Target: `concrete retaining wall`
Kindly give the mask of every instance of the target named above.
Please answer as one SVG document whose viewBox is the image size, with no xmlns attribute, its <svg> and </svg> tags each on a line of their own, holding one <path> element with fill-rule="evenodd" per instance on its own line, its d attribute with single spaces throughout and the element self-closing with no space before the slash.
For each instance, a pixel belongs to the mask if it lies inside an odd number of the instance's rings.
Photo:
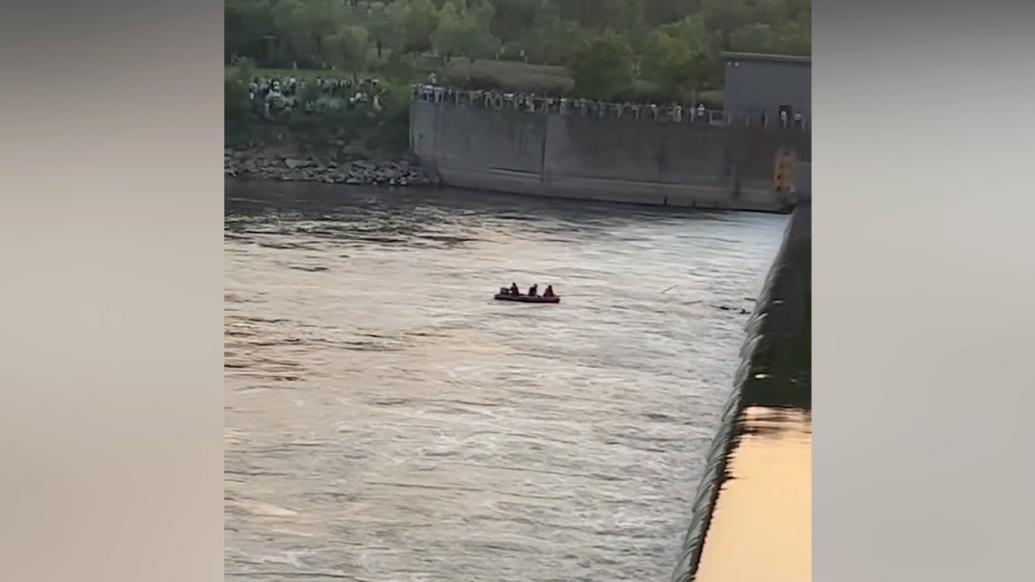
<svg viewBox="0 0 1035 582">
<path fill-rule="evenodd" d="M 811 199 L 812 188 L 811 183 L 811 162 L 803 162 L 796 165 L 794 172 L 794 186 L 795 192 L 799 194 L 799 198 L 804 195 L 808 195 Z"/>
<path fill-rule="evenodd" d="M 493 191 L 644 204 L 771 211 L 786 211 L 794 204 L 794 196 L 776 193 L 773 180 L 775 158 L 780 149 L 792 150 L 798 160 L 811 160 L 811 135 L 807 132 L 770 128 L 660 122 L 519 111 L 496 111 L 442 102 L 415 100 L 411 105 L 411 147 L 433 179 L 444 185 Z"/>
</svg>

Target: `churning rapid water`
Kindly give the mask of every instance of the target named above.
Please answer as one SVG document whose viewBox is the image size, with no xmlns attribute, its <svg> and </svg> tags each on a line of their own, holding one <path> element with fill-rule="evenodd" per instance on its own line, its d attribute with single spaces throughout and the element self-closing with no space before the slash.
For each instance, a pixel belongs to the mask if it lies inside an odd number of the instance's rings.
<svg viewBox="0 0 1035 582">
<path fill-rule="evenodd" d="M 739 360 L 744 324 L 780 242 L 787 217 L 745 213 L 695 213 L 472 193 L 364 190 L 311 184 L 227 183 L 225 226 L 225 567 L 228 580 L 477 581 L 665 581 L 674 567 L 704 459 Z M 556 306 L 493 302 L 492 293 L 511 282 L 553 284 L 563 302 Z"/>
</svg>

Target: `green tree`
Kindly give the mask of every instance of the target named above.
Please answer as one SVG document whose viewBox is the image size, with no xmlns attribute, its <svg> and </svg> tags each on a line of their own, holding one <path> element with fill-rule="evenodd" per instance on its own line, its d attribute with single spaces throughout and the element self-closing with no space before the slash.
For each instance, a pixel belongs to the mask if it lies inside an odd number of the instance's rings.
<svg viewBox="0 0 1035 582">
<path fill-rule="evenodd" d="M 581 95 L 599 98 L 610 98 L 621 91 L 628 90 L 633 80 L 633 52 L 627 41 L 622 35 L 611 29 L 594 36 L 576 51 L 568 68 L 575 83 L 576 91 Z"/>
<path fill-rule="evenodd" d="M 644 0 L 644 14 L 647 24 L 653 27 L 678 21 L 694 14 L 699 8 L 700 0 Z"/>
<path fill-rule="evenodd" d="M 371 11 L 367 20 L 367 26 L 368 32 L 377 49 L 377 59 L 383 59 L 383 49 L 387 46 L 390 50 L 395 44 L 394 39 L 401 33 L 392 17 L 390 12 L 383 7 Z"/>
<path fill-rule="evenodd" d="M 502 41 L 509 55 L 523 55 L 531 63 L 570 64 L 577 51 L 607 28 L 621 35 L 637 57 L 635 71 L 653 86 L 684 91 L 704 78 L 711 80 L 722 72 L 717 51 L 730 49 L 797 54 L 811 53 L 811 0 L 385 0 L 377 3 L 360 0 L 225 0 L 225 57 L 227 64 L 237 55 L 249 56 L 265 67 L 298 65 L 304 68 L 321 68 L 332 64 L 340 66 L 339 34 L 344 26 L 364 26 L 370 43 L 376 46 L 380 61 L 383 49 L 388 49 L 390 69 L 401 78 L 411 76 L 416 71 L 417 59 L 403 64 L 401 57 L 435 48 L 441 53 L 476 57 L 490 54 L 490 49 Z M 688 18 L 703 25 L 706 49 L 701 51 L 697 27 L 691 41 L 670 30 Z"/>
<path fill-rule="evenodd" d="M 438 14 L 438 26 L 432 36 L 432 45 L 445 63 L 451 55 L 463 55 L 474 58 L 491 54 L 495 43 L 490 31 L 490 24 L 492 16 L 492 6 L 487 4 L 469 10 L 458 6 L 451 1 L 446 1 Z"/>
<path fill-rule="evenodd" d="M 367 30 L 361 26 L 353 25 L 344 25 L 334 34 L 324 37 L 322 45 L 324 55 L 330 64 L 340 70 L 352 73 L 354 78 L 358 80 L 358 74 L 366 65 L 369 49 L 369 43 Z"/>
<path fill-rule="evenodd" d="M 635 54 L 641 54 L 648 35 L 652 31 L 647 22 L 645 6 L 645 0 L 625 0 L 624 16 L 622 20 L 622 30 L 624 34 Z"/>
<path fill-rule="evenodd" d="M 446 1 L 438 14 L 438 26 L 431 36 L 432 44 L 435 50 L 444 61 L 448 61 L 449 57 L 453 54 L 461 51 L 467 34 L 468 23 L 469 17 L 465 14 L 461 14 L 460 10 L 450 1 Z"/>
<path fill-rule="evenodd" d="M 270 5 L 264 0 L 227 0 L 225 4 L 224 25 L 224 37 L 225 45 L 224 56 L 226 64 L 232 62 L 234 57 L 244 55 L 259 60 L 268 61 L 267 39 L 275 33 Z"/>
<path fill-rule="evenodd" d="M 726 49 L 730 48 L 730 38 L 734 30 L 749 23 L 752 17 L 751 10 L 745 0 L 702 0 L 700 12 L 706 28 L 717 36 L 721 48 Z"/>
<path fill-rule="evenodd" d="M 649 35 L 644 46 L 642 72 L 644 78 L 656 84 L 669 98 L 682 100 L 688 98 L 692 91 L 699 90 L 708 76 L 708 66 L 713 57 L 706 28 L 700 20 L 695 18 L 686 18 L 680 22 L 660 27 Z"/>
<path fill-rule="evenodd" d="M 525 50 L 530 61 L 538 63 L 551 64 L 566 64 L 570 62 L 577 49 L 589 40 L 589 33 L 575 22 L 565 20 L 556 14 L 546 13 L 540 13 L 530 33 L 520 43 Z"/>
<path fill-rule="evenodd" d="M 275 24 L 290 49 L 294 60 L 303 66 L 322 67 L 327 63 L 321 51 L 323 39 L 337 32 L 345 22 L 347 16 L 346 5 L 339 0 L 289 0 L 276 3 L 273 16 Z"/>
<path fill-rule="evenodd" d="M 807 55 L 811 54 L 811 14 L 808 12 L 808 18 L 799 17 L 797 21 L 788 22 L 782 26 L 777 31 L 777 43 L 781 51 L 787 54 L 796 55 Z"/>
<path fill-rule="evenodd" d="M 397 35 L 394 41 L 393 48 L 396 52 L 417 53 L 431 48 L 431 36 L 438 26 L 438 12 L 434 3 L 430 0 L 396 0 L 388 5 L 388 16 L 393 23 L 393 27 Z"/>
<path fill-rule="evenodd" d="M 638 8 L 642 10 L 642 3 L 626 0 L 552 0 L 551 7 L 563 18 L 574 22 L 586 28 L 596 31 L 600 31 L 610 28 L 616 30 L 624 30 L 634 16 L 632 12 Z"/>
<path fill-rule="evenodd" d="M 527 37 L 534 25 L 538 16 L 546 9 L 546 0 L 494 0 L 494 13 L 490 23 L 490 32 L 504 44 Z"/>
<path fill-rule="evenodd" d="M 787 0 L 762 0 L 752 8 L 752 19 L 758 22 L 767 24 L 775 28 L 791 19 L 793 15 L 790 10 Z"/>
<path fill-rule="evenodd" d="M 795 18 L 804 13 L 808 13 L 809 18 L 811 21 L 811 0 L 784 0 L 789 17 Z"/>
<path fill-rule="evenodd" d="M 769 24 L 759 23 L 754 23 L 736 29 L 730 36 L 729 46 L 732 50 L 746 52 L 766 53 L 779 52 L 777 35 Z"/>
</svg>

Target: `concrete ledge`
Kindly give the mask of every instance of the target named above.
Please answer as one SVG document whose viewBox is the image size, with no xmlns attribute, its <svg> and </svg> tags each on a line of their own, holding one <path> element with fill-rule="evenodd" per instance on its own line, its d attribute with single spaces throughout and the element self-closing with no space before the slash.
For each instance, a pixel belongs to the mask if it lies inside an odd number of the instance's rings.
<svg viewBox="0 0 1035 582">
<path fill-rule="evenodd" d="M 706 468 L 691 508 L 691 519 L 671 580 L 675 582 L 714 582 L 697 578 L 716 510 L 723 493 L 723 486 L 731 476 L 730 466 L 743 436 L 759 430 L 747 409 L 811 411 L 811 385 L 808 379 L 811 311 L 811 205 L 807 198 L 795 211 L 785 233 L 784 240 L 747 328 L 747 336 L 742 353 L 743 359 L 734 379 L 734 388 L 723 415 L 721 424 L 708 455 Z M 755 485 L 765 487 L 766 479 L 771 479 L 774 487 L 788 476 L 762 472 L 754 475 Z M 745 545 L 766 543 L 757 536 L 762 527 L 743 530 L 742 539 L 749 540 Z M 765 572 L 760 581 L 785 579 L 780 572 Z M 713 560 L 730 564 L 729 555 Z M 793 556 L 798 565 L 803 556 Z M 729 551 L 727 547 L 712 551 Z M 753 566 L 745 564 L 745 571 Z"/>
<path fill-rule="evenodd" d="M 740 210 L 779 213 L 788 213 L 793 207 L 775 192 L 760 190 L 742 190 L 738 195 L 730 195 L 728 188 L 703 183 L 690 185 L 653 182 L 570 176 L 553 177 L 544 182 L 536 173 L 519 170 L 449 166 L 440 163 L 436 165 L 435 172 L 442 185 L 459 188 L 577 200 L 588 200 L 619 203 L 706 209 Z"/>
</svg>

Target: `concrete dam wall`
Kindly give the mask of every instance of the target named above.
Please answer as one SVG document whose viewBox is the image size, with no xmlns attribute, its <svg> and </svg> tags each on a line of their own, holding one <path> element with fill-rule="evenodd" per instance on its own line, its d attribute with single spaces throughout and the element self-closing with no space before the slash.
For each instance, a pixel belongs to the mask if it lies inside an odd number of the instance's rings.
<svg viewBox="0 0 1035 582">
<path fill-rule="evenodd" d="M 752 316 L 730 399 L 707 459 L 707 464 L 690 511 L 691 519 L 671 582 L 721 582 L 731 580 L 809 580 L 811 561 L 811 290 L 811 196 L 805 195 L 792 216 L 781 247 Z"/>
<path fill-rule="evenodd" d="M 522 194 L 670 206 L 775 211 L 788 211 L 797 201 L 793 192 L 777 192 L 775 177 L 776 162 L 781 149 L 801 161 L 811 161 L 811 133 L 802 129 L 670 122 L 628 118 L 609 118 L 539 111 L 495 110 L 472 105 L 414 99 L 410 112 L 410 147 L 432 179 L 441 185 Z"/>
</svg>

